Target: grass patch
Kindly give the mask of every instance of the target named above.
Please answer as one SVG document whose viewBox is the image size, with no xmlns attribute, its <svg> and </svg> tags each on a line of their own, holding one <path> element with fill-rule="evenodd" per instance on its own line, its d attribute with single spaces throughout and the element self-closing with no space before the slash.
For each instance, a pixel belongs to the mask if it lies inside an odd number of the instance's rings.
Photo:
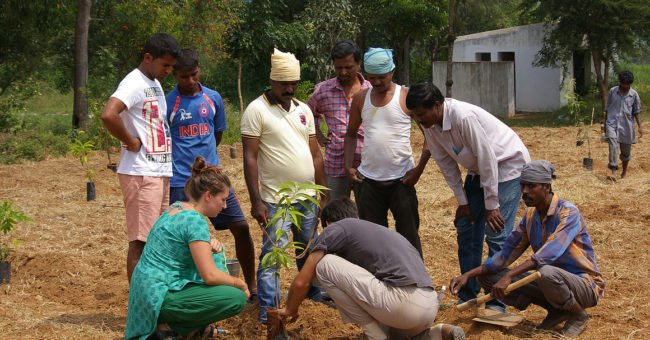
<svg viewBox="0 0 650 340">
<path fill-rule="evenodd" d="M 26 102 L 25 108 L 25 112 L 37 114 L 48 114 L 52 113 L 61 114 L 72 114 L 73 110 L 73 94 L 72 90 L 67 93 L 61 93 L 44 85 L 41 91 Z M 69 124 L 71 126 L 71 119 Z"/>
</svg>

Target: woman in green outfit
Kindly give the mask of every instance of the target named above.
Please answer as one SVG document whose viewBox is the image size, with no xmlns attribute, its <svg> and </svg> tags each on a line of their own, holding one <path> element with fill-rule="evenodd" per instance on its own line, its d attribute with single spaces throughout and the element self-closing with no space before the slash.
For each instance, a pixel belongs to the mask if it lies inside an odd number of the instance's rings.
<svg viewBox="0 0 650 340">
<path fill-rule="evenodd" d="M 225 208 L 231 181 L 215 167 L 208 165 L 200 155 L 193 164 L 192 175 L 184 187 L 190 202 L 175 202 L 157 221 L 150 232 L 142 255 L 134 271 L 130 287 L 125 339 L 146 339 L 176 335 L 186 337 L 194 335 L 206 335 L 212 331 L 211 323 L 231 317 L 241 312 L 250 293 L 244 280 L 227 275 L 223 248 L 219 242 L 210 238 L 209 229 L 206 217 L 215 217 Z"/>
</svg>

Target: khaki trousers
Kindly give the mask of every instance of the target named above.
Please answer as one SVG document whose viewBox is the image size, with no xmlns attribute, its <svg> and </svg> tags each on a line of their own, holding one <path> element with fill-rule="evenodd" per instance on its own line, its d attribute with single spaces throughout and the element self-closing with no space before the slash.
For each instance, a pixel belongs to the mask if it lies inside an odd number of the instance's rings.
<svg viewBox="0 0 650 340">
<path fill-rule="evenodd" d="M 382 339 L 406 337 L 413 337 L 429 329 L 433 324 L 439 306 L 436 292 L 431 288 L 419 288 L 414 285 L 402 287 L 393 287 L 376 278 L 368 271 L 342 258 L 335 255 L 328 254 L 323 257 L 316 267 L 317 279 L 333 300 L 344 322 L 358 324 L 363 328 L 366 335 L 371 339 Z"/>
</svg>

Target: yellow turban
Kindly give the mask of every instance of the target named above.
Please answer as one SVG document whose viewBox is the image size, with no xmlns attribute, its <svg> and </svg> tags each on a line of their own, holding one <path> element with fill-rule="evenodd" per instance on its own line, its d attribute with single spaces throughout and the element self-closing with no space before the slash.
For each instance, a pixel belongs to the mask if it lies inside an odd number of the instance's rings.
<svg viewBox="0 0 650 340">
<path fill-rule="evenodd" d="M 277 49 L 274 49 L 274 52 L 271 57 L 271 68 L 270 79 L 277 81 L 296 81 L 300 80 L 300 65 L 299 61 L 295 58 L 294 54 L 286 52 L 282 52 Z"/>
</svg>

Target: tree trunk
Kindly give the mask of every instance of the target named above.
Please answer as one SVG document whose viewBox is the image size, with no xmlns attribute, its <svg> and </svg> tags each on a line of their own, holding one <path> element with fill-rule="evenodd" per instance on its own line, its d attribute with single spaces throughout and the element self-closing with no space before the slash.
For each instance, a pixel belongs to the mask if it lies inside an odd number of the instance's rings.
<svg viewBox="0 0 650 340">
<path fill-rule="evenodd" d="M 240 115 L 243 115 L 244 109 L 243 97 L 242 94 L 241 87 L 242 67 L 242 63 L 241 58 L 237 58 L 238 64 L 237 84 L 238 100 L 239 98 Z"/>
<path fill-rule="evenodd" d="M 601 101 L 603 116 L 607 106 L 608 87 L 607 86 L 609 66 L 609 61 L 602 56 L 601 52 L 596 50 L 592 50 L 591 53 L 598 86 L 601 97 Z M 604 71 L 603 68 L 603 62 L 604 64 Z"/>
<path fill-rule="evenodd" d="M 402 40 L 400 44 L 398 44 L 397 63 L 396 67 L 397 69 L 397 76 L 399 83 L 403 85 L 408 86 L 410 82 L 410 42 L 411 38 L 408 36 Z"/>
<path fill-rule="evenodd" d="M 447 63 L 446 86 L 446 97 L 450 98 L 452 97 L 453 75 L 453 56 L 454 42 L 456 38 L 454 28 L 454 22 L 456 14 L 456 0 L 449 0 L 448 27 L 447 45 L 448 49 Z"/>
<path fill-rule="evenodd" d="M 77 0 L 77 13 L 75 31 L 75 51 L 74 64 L 75 62 L 73 87 L 74 93 L 73 116 L 72 124 L 74 129 L 88 130 L 89 121 L 87 91 L 86 87 L 88 78 L 88 37 L 90 17 L 91 0 Z"/>
</svg>

